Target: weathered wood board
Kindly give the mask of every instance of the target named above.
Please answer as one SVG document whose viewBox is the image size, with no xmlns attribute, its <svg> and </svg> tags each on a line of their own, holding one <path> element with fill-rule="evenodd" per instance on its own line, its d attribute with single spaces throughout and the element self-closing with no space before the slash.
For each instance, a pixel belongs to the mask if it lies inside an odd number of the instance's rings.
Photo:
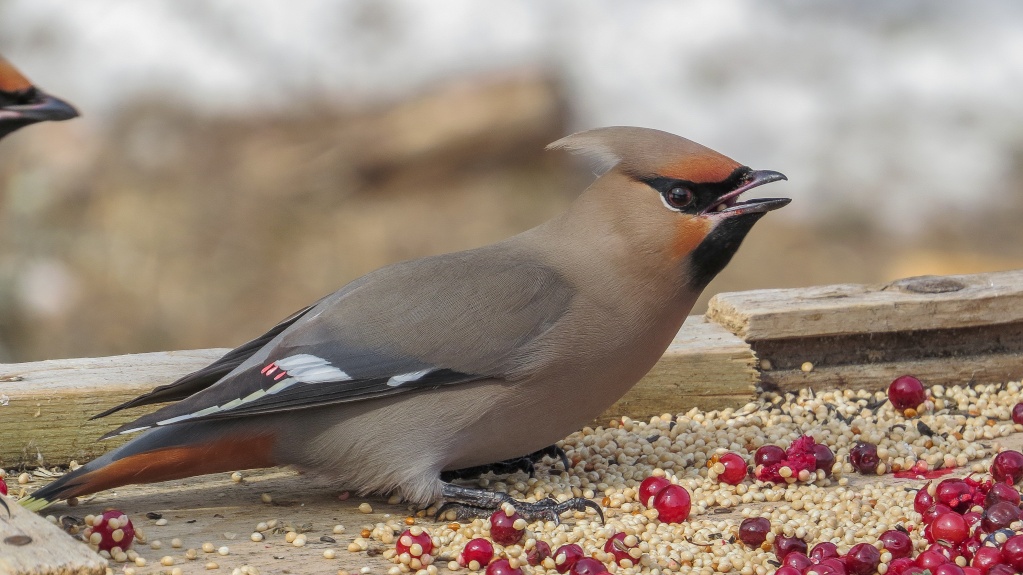
<svg viewBox="0 0 1023 575">
<path fill-rule="evenodd" d="M 40 516 L 23 508 L 14 501 L 0 496 L 3 502 L 0 506 L 0 575 L 102 575 L 106 573 L 107 562 L 81 542 L 75 540 L 61 529 Z"/>
</svg>

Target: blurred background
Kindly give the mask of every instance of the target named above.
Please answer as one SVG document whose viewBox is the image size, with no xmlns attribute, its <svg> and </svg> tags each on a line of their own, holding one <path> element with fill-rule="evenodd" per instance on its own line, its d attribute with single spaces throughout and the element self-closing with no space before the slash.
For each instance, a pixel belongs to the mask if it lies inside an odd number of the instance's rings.
<svg viewBox="0 0 1023 575">
<path fill-rule="evenodd" d="M 543 145 L 571 131 L 612 124 L 646 125 L 684 135 L 755 167 L 783 171 L 791 180 L 763 192 L 795 198 L 791 206 L 764 219 L 706 295 L 724 291 L 848 282 L 883 282 L 906 276 L 1023 268 L 1023 3 L 879 0 L 763 3 L 752 0 L 651 1 L 514 0 L 426 2 L 387 0 L 277 2 L 270 0 L 91 0 L 0 0 L 0 51 L 39 86 L 74 103 L 84 116 L 71 122 L 33 126 L 0 141 L 0 362 L 236 345 L 359 275 L 391 262 L 490 243 L 535 225 L 562 210 L 593 176 L 566 155 L 543 153 Z"/>
</svg>

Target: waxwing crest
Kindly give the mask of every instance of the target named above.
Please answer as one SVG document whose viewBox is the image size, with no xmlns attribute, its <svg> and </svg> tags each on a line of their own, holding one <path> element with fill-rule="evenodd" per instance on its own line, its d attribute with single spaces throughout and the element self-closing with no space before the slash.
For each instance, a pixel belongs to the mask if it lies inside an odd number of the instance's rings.
<svg viewBox="0 0 1023 575">
<path fill-rule="evenodd" d="M 548 145 L 547 150 L 563 149 L 585 157 L 594 163 L 598 176 L 613 169 L 638 179 L 661 177 L 677 178 L 699 183 L 724 181 L 741 164 L 708 148 L 689 140 L 664 131 L 646 128 L 622 126 L 612 126 L 580 132 L 567 136 Z"/>
</svg>

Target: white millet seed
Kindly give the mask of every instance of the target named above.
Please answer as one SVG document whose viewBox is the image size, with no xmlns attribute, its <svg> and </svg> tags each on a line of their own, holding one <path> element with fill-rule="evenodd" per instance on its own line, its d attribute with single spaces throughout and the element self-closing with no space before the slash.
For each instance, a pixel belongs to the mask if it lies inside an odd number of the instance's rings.
<svg viewBox="0 0 1023 575">
<path fill-rule="evenodd" d="M 250 539 L 254 542 L 259 542 L 263 541 L 264 537 L 261 533 L 257 532 L 253 532 L 250 536 Z"/>
<path fill-rule="evenodd" d="M 363 502 L 358 506 L 358 510 L 362 513 L 369 514 L 373 512 L 373 508 L 369 503 Z"/>
<path fill-rule="evenodd" d="M 228 546 L 222 546 L 217 549 L 217 553 L 222 556 L 224 556 L 228 555 L 230 551 Z"/>
</svg>

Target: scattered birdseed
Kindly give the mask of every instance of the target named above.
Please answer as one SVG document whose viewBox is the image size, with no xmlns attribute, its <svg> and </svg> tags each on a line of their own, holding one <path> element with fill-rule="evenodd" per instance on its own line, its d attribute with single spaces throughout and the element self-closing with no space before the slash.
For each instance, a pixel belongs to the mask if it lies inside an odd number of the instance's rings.
<svg viewBox="0 0 1023 575">
<path fill-rule="evenodd" d="M 345 532 L 345 528 L 343 525 L 339 524 L 334 526 L 332 532 L 335 534 L 342 534 Z"/>
<path fill-rule="evenodd" d="M 161 565 L 166 566 L 172 566 L 174 563 L 174 558 L 170 556 L 163 556 L 160 561 Z"/>
<path fill-rule="evenodd" d="M 254 542 L 259 542 L 263 541 L 264 537 L 261 532 L 254 532 L 250 535 L 250 539 Z"/>
<path fill-rule="evenodd" d="M 183 544 L 182 540 L 178 538 L 173 538 L 171 541 L 171 547 L 174 548 L 180 548 L 184 545 Z"/>
<path fill-rule="evenodd" d="M 241 483 L 243 479 L 243 475 L 239 472 L 236 472 L 232 473 L 231 478 L 232 482 L 237 483 Z"/>
<path fill-rule="evenodd" d="M 205 553 L 211 553 L 215 551 L 215 546 L 210 542 L 205 542 L 201 545 L 202 549 Z"/>
<path fill-rule="evenodd" d="M 31 475 L 28 473 L 23 473 L 19 475 L 18 479 L 18 483 L 22 485 L 29 483 L 31 479 Z"/>
<path fill-rule="evenodd" d="M 358 510 L 362 513 L 369 514 L 373 512 L 372 506 L 367 502 L 363 502 L 358 506 Z"/>
<path fill-rule="evenodd" d="M 219 565 L 215 562 L 207 562 L 205 565 L 205 569 L 210 570 L 214 570 L 219 568 Z"/>
<path fill-rule="evenodd" d="M 262 493 L 260 497 L 262 502 L 266 504 L 268 504 L 272 503 L 272 496 L 268 493 Z"/>
<path fill-rule="evenodd" d="M 801 370 L 808 373 L 813 371 L 814 367 L 813 363 L 809 362 L 804 362 L 801 366 Z"/>
<path fill-rule="evenodd" d="M 326 549 L 323 553 L 323 557 L 326 559 L 333 559 L 336 557 L 336 553 L 334 549 Z"/>
<path fill-rule="evenodd" d="M 170 575 L 183 575 L 183 569 L 179 567 L 175 567 L 170 571 Z"/>
<path fill-rule="evenodd" d="M 168 524 L 168 520 L 165 518 L 159 518 L 155 523 L 156 526 L 165 526 Z"/>
<path fill-rule="evenodd" d="M 158 550 L 162 548 L 162 542 L 158 540 L 154 540 L 154 541 L 150 543 L 150 545 L 151 549 Z"/>
<path fill-rule="evenodd" d="M 217 553 L 222 556 L 224 556 L 228 555 L 230 551 L 228 546 L 222 546 L 217 549 Z"/>
</svg>

